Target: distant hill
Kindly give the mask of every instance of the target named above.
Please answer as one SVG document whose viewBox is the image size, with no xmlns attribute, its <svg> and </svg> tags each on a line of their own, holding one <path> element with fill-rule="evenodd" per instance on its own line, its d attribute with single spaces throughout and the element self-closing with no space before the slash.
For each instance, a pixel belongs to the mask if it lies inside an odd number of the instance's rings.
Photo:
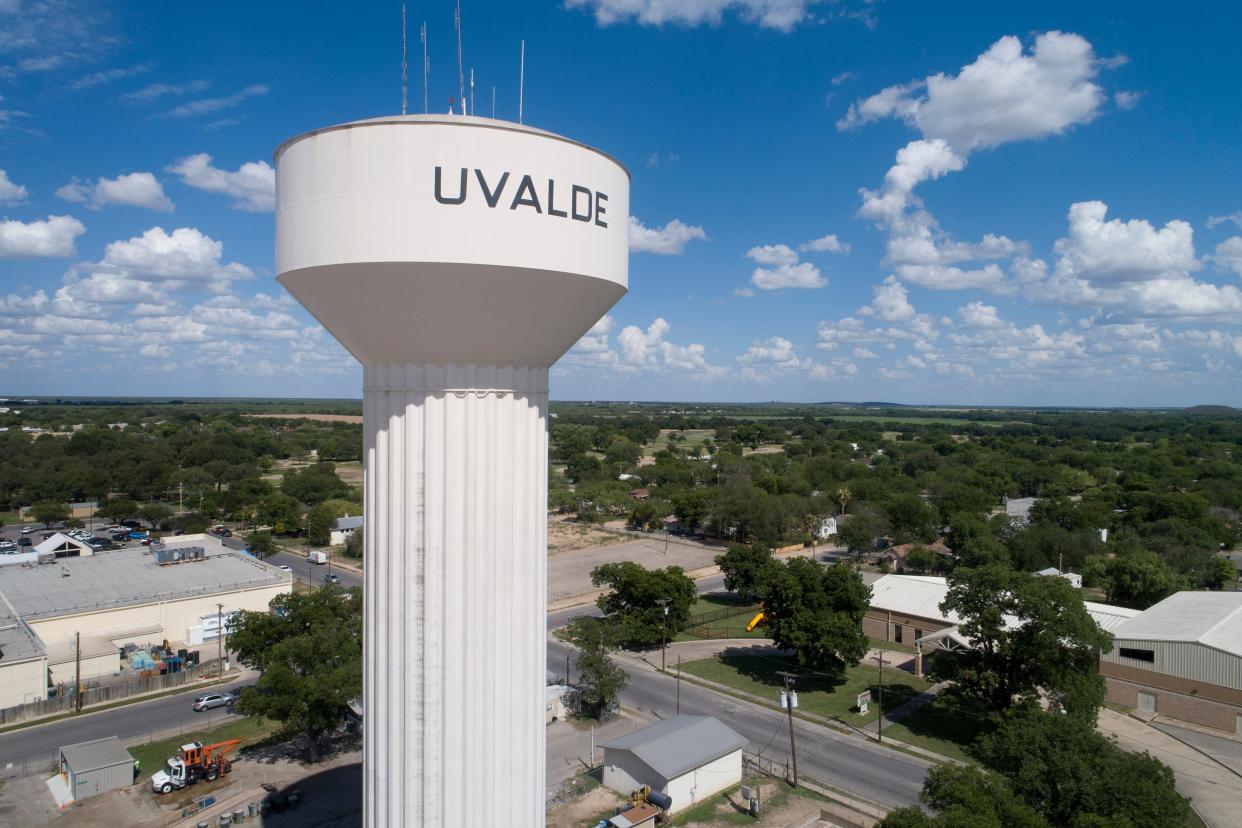
<svg viewBox="0 0 1242 828">
<path fill-rule="evenodd" d="M 1222 405 L 1198 405 L 1183 409 L 1182 413 L 1189 416 L 1215 417 L 1226 416 L 1242 416 L 1242 409 L 1238 409 L 1233 407 Z"/>
</svg>

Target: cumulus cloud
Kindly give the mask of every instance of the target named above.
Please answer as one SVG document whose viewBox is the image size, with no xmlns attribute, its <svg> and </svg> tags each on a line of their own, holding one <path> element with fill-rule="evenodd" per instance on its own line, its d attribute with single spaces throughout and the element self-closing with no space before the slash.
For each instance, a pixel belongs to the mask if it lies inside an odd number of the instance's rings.
<svg viewBox="0 0 1242 828">
<path fill-rule="evenodd" d="M 138 103 L 149 103 L 166 96 L 174 97 L 189 93 L 204 91 L 211 86 L 210 81 L 202 80 L 195 80 L 182 84 L 152 83 L 140 89 L 121 96 L 122 100 Z"/>
<path fill-rule="evenodd" d="M 1138 104 L 1142 96 L 1142 92 L 1121 90 L 1114 94 L 1114 101 L 1117 107 L 1122 110 L 1129 110 L 1135 108 Z"/>
<path fill-rule="evenodd" d="M 798 260 L 798 254 L 785 244 L 777 244 L 752 247 L 744 255 L 762 265 L 776 266 L 795 264 Z"/>
<path fill-rule="evenodd" d="M 628 233 L 629 241 L 629 251 L 634 252 L 645 252 L 663 255 L 681 255 L 691 240 L 707 240 L 707 235 L 702 227 L 686 224 L 675 218 L 662 227 L 647 228 L 635 216 L 630 216 Z"/>
<path fill-rule="evenodd" d="M 226 195 L 234 199 L 231 206 L 236 209 L 252 212 L 265 212 L 275 210 L 275 170 L 264 161 L 248 162 L 232 172 L 212 166 L 212 157 L 204 152 L 181 159 L 165 170 L 179 176 L 185 185 L 208 192 Z"/>
<path fill-rule="evenodd" d="M 151 69 L 151 64 L 140 64 L 128 67 L 117 67 L 92 73 L 76 80 L 69 85 L 74 91 L 93 87 L 145 73 Z"/>
<path fill-rule="evenodd" d="M 719 376 L 723 370 L 708 363 L 706 359 L 706 348 L 703 344 L 676 345 L 665 338 L 672 327 L 664 318 L 658 318 L 644 330 L 636 326 L 627 326 L 618 334 L 617 339 L 621 347 L 621 367 L 629 369 L 647 369 L 664 370 L 710 377 Z"/>
<path fill-rule="evenodd" d="M 1098 115 L 1105 93 L 1094 81 L 1101 65 L 1090 43 L 1078 34 L 1050 31 L 1037 36 L 1029 53 L 1016 36 L 1004 36 L 956 75 L 938 73 L 913 83 L 890 87 L 852 106 L 837 127 L 847 130 L 884 117 L 898 117 L 918 128 L 925 138 L 943 140 L 958 153 L 1061 133 L 1075 125 L 1089 122 Z"/>
<path fill-rule="evenodd" d="M 14 220 L 0 221 L 0 258 L 65 257 L 75 255 L 74 242 L 87 229 L 81 222 L 71 216 L 50 216 L 45 220 L 25 223 Z"/>
<path fill-rule="evenodd" d="M 1211 229 L 1221 224 L 1228 223 L 1232 223 L 1242 230 L 1242 211 L 1238 211 L 1233 213 L 1225 215 L 1214 215 L 1209 217 L 1206 223 L 1208 228 Z"/>
<path fill-rule="evenodd" d="M 108 244 L 101 265 L 142 280 L 170 282 L 170 288 L 183 288 L 193 285 L 204 286 L 210 290 L 224 290 L 231 281 L 251 279 L 254 273 L 243 264 L 221 262 L 223 245 L 194 228 L 177 228 L 170 234 L 159 226 L 148 230 L 141 236 Z"/>
<path fill-rule="evenodd" d="M 1005 327 L 1006 323 L 998 317 L 998 308 L 976 301 L 959 308 L 958 313 L 963 325 L 968 328 L 985 329 L 996 329 Z"/>
<path fill-rule="evenodd" d="M 770 268 L 757 268 L 753 271 L 750 283 L 761 290 L 778 290 L 791 288 L 810 289 L 823 288 L 829 283 L 817 267 L 807 261 L 797 264 L 785 264 Z"/>
<path fill-rule="evenodd" d="M 6 171 L 0 168 L 0 203 L 12 205 L 23 202 L 28 196 L 29 192 L 25 186 L 19 185 L 11 181 Z"/>
<path fill-rule="evenodd" d="M 671 24 L 692 27 L 700 25 L 719 25 L 728 11 L 746 22 L 787 33 L 810 17 L 810 8 L 825 0 L 679 0 L 673 3 L 666 0 L 565 0 L 566 7 L 572 9 L 585 9 L 592 12 L 600 27 L 631 21 L 642 25 L 657 26 Z"/>
<path fill-rule="evenodd" d="M 914 318 L 917 314 L 915 308 L 909 303 L 907 291 L 903 285 L 890 275 L 882 284 L 875 287 L 874 292 L 875 296 L 873 302 L 859 311 L 861 315 L 869 316 L 873 315 L 884 321 L 902 321 Z"/>
<path fill-rule="evenodd" d="M 89 209 L 98 210 L 108 204 L 139 207 L 162 212 L 172 212 L 176 207 L 165 194 L 161 185 L 151 172 L 137 172 L 121 175 L 113 179 L 99 178 L 93 183 L 75 178 L 55 192 L 58 197 L 68 201 L 82 204 Z"/>
<path fill-rule="evenodd" d="M 815 252 L 848 253 L 850 250 L 850 245 L 839 240 L 836 234 L 829 234 L 817 239 L 799 245 L 798 250 L 804 252 Z"/>
<path fill-rule="evenodd" d="M 1147 220 L 1106 220 L 1107 205 L 1099 201 L 1073 203 L 1069 212 L 1069 237 L 1057 242 L 1055 249 L 1062 256 L 1057 267 L 1061 273 L 1094 282 L 1114 283 L 1135 282 L 1183 276 L 1202 267 L 1195 255 L 1192 227 L 1185 221 L 1173 220 L 1157 231 Z"/>
</svg>

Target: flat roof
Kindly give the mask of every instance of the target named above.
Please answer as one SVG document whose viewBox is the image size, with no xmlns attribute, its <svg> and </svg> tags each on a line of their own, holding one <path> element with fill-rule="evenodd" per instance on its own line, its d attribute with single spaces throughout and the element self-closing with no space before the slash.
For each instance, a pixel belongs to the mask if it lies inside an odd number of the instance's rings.
<svg viewBox="0 0 1242 828">
<path fill-rule="evenodd" d="M 1224 592 L 1182 591 L 1168 597 L 1120 625 L 1113 631 L 1115 639 L 1132 639 L 1171 642 L 1196 643 L 1242 657 L 1242 592 Z"/>
<path fill-rule="evenodd" d="M 218 540 L 192 535 L 168 539 L 165 548 L 205 547 L 207 556 L 203 560 L 163 566 L 157 565 L 150 547 L 129 548 L 82 557 L 57 559 L 47 565 L 0 567 L 0 592 L 16 614 L 27 621 L 85 612 L 291 583 L 292 576 L 254 558 L 223 546 Z"/>
<path fill-rule="evenodd" d="M 43 643 L 24 622 L 4 611 L 0 616 L 0 667 L 45 656 L 46 649 Z"/>
</svg>

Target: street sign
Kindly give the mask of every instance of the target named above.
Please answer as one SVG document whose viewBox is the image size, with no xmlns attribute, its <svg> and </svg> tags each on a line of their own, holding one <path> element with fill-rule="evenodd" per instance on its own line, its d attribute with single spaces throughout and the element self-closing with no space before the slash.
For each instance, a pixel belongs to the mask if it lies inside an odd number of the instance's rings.
<svg viewBox="0 0 1242 828">
<path fill-rule="evenodd" d="M 868 712 L 868 706 L 871 699 L 871 694 L 869 690 L 857 694 L 856 703 L 859 715 L 866 715 Z"/>
</svg>

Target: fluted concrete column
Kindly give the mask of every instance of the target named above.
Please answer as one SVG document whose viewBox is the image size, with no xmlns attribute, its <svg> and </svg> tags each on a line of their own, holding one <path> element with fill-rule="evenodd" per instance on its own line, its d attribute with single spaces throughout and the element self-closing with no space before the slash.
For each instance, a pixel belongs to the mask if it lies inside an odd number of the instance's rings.
<svg viewBox="0 0 1242 828">
<path fill-rule="evenodd" d="M 538 826 L 544 825 L 544 618 L 546 600 L 547 368 L 381 363 L 365 366 L 365 627 L 364 824 L 370 828 L 407 828 L 411 826 Z"/>
</svg>

